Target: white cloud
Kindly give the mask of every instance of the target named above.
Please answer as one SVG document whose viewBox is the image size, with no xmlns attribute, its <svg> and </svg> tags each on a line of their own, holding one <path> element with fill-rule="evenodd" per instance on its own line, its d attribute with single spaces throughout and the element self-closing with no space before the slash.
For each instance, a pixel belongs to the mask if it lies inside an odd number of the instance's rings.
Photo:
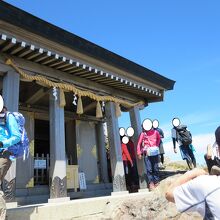
<svg viewBox="0 0 220 220">
<path fill-rule="evenodd" d="M 208 143 L 209 144 L 213 144 L 215 140 L 215 138 L 214 133 L 210 133 L 206 134 L 200 134 L 193 137 L 193 146 L 194 144 L 197 151 L 205 153 L 207 148 Z"/>
</svg>

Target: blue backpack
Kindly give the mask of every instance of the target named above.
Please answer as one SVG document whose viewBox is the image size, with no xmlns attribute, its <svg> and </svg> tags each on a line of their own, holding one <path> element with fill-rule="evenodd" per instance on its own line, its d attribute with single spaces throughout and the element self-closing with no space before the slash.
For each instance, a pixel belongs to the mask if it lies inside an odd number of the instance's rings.
<svg viewBox="0 0 220 220">
<path fill-rule="evenodd" d="M 8 147 L 8 151 L 12 153 L 12 155 L 13 155 L 11 159 L 16 158 L 23 158 L 24 161 L 29 155 L 29 140 L 27 134 L 27 133 L 24 126 L 25 122 L 25 118 L 24 117 L 21 113 L 17 112 L 7 112 L 6 117 L 6 121 L 9 114 L 15 115 L 14 116 L 18 124 L 19 131 L 21 135 L 21 141 L 16 144 L 12 146 Z"/>
</svg>

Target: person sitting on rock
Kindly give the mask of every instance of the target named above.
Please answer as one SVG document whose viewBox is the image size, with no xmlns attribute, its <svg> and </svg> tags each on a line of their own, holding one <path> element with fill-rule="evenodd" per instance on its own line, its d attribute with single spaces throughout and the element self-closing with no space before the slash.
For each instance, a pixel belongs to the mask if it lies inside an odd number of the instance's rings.
<svg viewBox="0 0 220 220">
<path fill-rule="evenodd" d="M 195 169 L 189 171 L 173 181 L 169 187 L 165 194 L 166 199 L 171 202 L 174 202 L 178 211 L 183 212 L 191 212 L 196 211 L 202 215 L 204 219 L 216 219 L 216 220 L 220 219 L 220 205 L 219 201 L 220 195 L 220 176 L 213 175 L 209 175 L 202 169 L 195 168 Z"/>
<path fill-rule="evenodd" d="M 208 171 L 210 174 L 216 174 L 220 175 L 220 126 L 216 129 L 215 133 L 215 137 L 216 141 L 215 142 L 212 146 L 210 145 L 207 146 L 207 152 L 204 156 L 205 160 L 207 165 Z"/>
</svg>

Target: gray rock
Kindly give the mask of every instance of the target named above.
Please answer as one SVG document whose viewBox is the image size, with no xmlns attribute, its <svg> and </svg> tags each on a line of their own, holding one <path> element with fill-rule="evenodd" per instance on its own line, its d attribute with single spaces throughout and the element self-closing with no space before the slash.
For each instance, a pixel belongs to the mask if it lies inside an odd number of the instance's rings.
<svg viewBox="0 0 220 220">
<path fill-rule="evenodd" d="M 112 203 L 108 203 L 104 211 L 101 219 L 121 220 L 142 220 L 140 219 L 153 220 L 151 219 L 160 220 L 170 219 L 177 220 L 198 220 L 203 218 L 197 213 L 179 213 L 176 208 L 175 204 L 168 202 L 165 198 L 165 192 L 170 183 L 171 183 L 172 179 L 177 177 L 178 175 L 173 176 L 175 177 L 169 177 L 162 181 L 160 185 L 146 198 L 137 200 L 138 199 L 129 199 L 129 201 L 124 200 L 116 204 Z"/>
</svg>

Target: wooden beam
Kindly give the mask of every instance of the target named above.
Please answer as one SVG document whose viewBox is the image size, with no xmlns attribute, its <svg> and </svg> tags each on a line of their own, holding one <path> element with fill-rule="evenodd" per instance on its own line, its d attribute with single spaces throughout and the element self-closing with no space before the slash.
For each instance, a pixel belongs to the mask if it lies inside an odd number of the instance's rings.
<svg viewBox="0 0 220 220">
<path fill-rule="evenodd" d="M 130 94 L 126 92 L 120 91 L 111 87 L 94 82 L 90 80 L 85 79 L 57 70 L 48 67 L 22 59 L 16 57 L 12 57 L 13 59 L 19 67 L 28 73 L 33 74 L 33 73 L 37 73 L 45 76 L 54 78 L 58 79 L 67 81 L 65 82 L 73 83 L 73 84 L 82 88 L 90 90 L 95 92 L 99 92 L 104 95 L 108 95 L 115 96 L 115 97 L 130 101 L 132 103 L 137 102 L 144 99 L 142 97 Z M 0 52 L 0 69 L 4 70 L 8 70 L 13 68 L 5 64 L 5 58 Z"/>
<path fill-rule="evenodd" d="M 28 46 L 24 48 L 15 55 L 19 57 L 24 57 L 25 56 L 33 51 L 34 51 L 35 48 L 34 45 L 29 45 L 31 46 Z"/>
<path fill-rule="evenodd" d="M 89 71 L 90 72 L 86 71 L 88 72 L 77 74 L 78 73 L 74 74 L 75 76 L 80 75 L 78 76 L 85 78 L 89 78 L 87 77 L 93 75 L 94 76 L 93 74 L 95 73 L 93 73 Z M 94 75 L 96 76 L 98 75 Z"/>
<path fill-rule="evenodd" d="M 46 59 L 47 58 L 51 56 L 51 52 L 49 51 L 45 52 L 47 51 L 43 52 L 40 56 L 33 59 L 32 61 L 35 62 L 39 62 Z"/>
<path fill-rule="evenodd" d="M 25 48 L 26 44 L 26 43 L 22 41 L 23 42 L 18 42 L 14 47 L 7 51 L 7 53 L 11 53 L 9 54 L 13 55 L 17 53 L 23 49 Z"/>
<path fill-rule="evenodd" d="M 3 45 L 7 39 L 7 36 L 4 34 L 0 34 L 0 45 Z"/>
<path fill-rule="evenodd" d="M 1 49 L 2 52 L 5 52 L 10 49 L 14 46 L 16 45 L 16 39 L 14 38 L 10 39 L 12 40 L 6 40 L 4 45 L 3 43 L 3 47 Z"/>
<path fill-rule="evenodd" d="M 58 54 L 54 54 L 49 57 L 40 62 L 42 65 L 48 65 L 50 63 L 56 61 L 54 60 L 58 60 L 59 56 Z"/>
<path fill-rule="evenodd" d="M 60 65 L 57 67 L 55 67 L 57 70 L 62 69 L 66 67 L 70 67 L 73 63 L 74 62 L 70 59 L 69 58 L 68 62 L 65 63 Z"/>
<path fill-rule="evenodd" d="M 43 50 L 44 49 L 41 48 L 37 49 L 32 52 L 24 57 L 26 59 L 31 60 L 42 55 L 40 54 L 43 54 Z"/>
<path fill-rule="evenodd" d="M 59 57 L 58 59 L 53 62 L 47 65 L 50 67 L 53 67 L 54 68 L 61 64 L 64 64 L 66 60 L 66 57 L 61 57 L 63 58 Z"/>
<path fill-rule="evenodd" d="M 25 106 L 25 104 L 24 103 L 20 103 L 19 111 L 24 112 L 34 112 L 34 117 L 35 119 L 44 120 L 49 120 L 49 109 L 41 106 L 38 106 L 34 105 L 29 107 Z M 77 120 L 88 121 L 101 122 L 105 122 L 106 119 L 104 118 L 97 118 L 94 116 L 84 114 L 82 115 L 78 115 L 75 113 L 69 111 L 65 111 L 65 121 Z"/>
<path fill-rule="evenodd" d="M 97 103 L 98 102 L 93 102 L 91 103 L 85 107 L 84 108 L 84 113 L 85 113 L 95 108 Z"/>
<path fill-rule="evenodd" d="M 45 95 L 48 91 L 48 89 L 44 88 L 42 88 L 40 89 L 28 98 L 26 101 L 27 104 L 33 104 L 35 103 L 43 97 L 45 96 Z"/>
</svg>

